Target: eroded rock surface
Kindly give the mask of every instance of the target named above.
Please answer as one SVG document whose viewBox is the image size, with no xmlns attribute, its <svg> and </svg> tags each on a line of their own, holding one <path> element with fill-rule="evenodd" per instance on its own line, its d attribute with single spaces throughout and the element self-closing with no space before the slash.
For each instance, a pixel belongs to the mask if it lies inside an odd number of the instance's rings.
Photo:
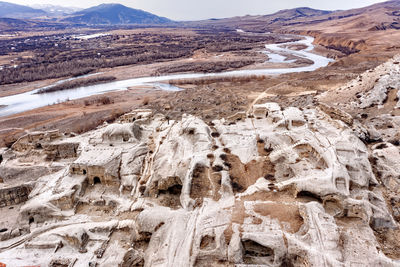
<svg viewBox="0 0 400 267">
<path fill-rule="evenodd" d="M 9 211 L 9 205 L 0 209 L 16 222 L 9 223 L 1 230 L 0 259 L 10 265 L 32 265 L 55 266 L 72 264 L 79 266 L 190 266 L 399 266 L 399 226 L 400 212 L 399 189 L 400 156 L 398 147 L 389 143 L 377 144 L 371 148 L 361 141 L 352 128 L 353 121 L 350 115 L 337 109 L 331 111 L 325 106 L 301 109 L 290 107 L 283 110 L 277 103 L 266 103 L 254 106 L 251 112 L 239 120 L 218 120 L 208 124 L 194 116 L 186 115 L 179 121 L 173 121 L 147 110 L 139 110 L 125 115 L 117 122 L 79 136 L 68 137 L 59 135 L 54 139 L 36 141 L 25 136 L 10 150 L 2 151 L 1 169 L 22 168 L 39 164 L 48 171 L 31 176 L 29 198 L 16 201 L 14 209 Z M 8 178 L 3 183 L 5 189 L 12 182 Z M 48 135 L 35 133 L 39 138 Z"/>
</svg>

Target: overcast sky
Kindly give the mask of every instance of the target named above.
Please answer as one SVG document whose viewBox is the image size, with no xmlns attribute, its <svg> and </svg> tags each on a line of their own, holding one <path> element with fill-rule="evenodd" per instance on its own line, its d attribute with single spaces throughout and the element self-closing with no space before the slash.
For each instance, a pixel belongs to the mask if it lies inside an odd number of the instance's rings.
<svg viewBox="0 0 400 267">
<path fill-rule="evenodd" d="M 249 14 L 253 15 L 268 14 L 275 12 L 279 10 L 305 6 L 320 9 L 331 10 L 357 8 L 380 2 L 384 2 L 384 0 L 84 0 L 86 1 L 78 0 L 1 0 L 19 4 L 28 5 L 49 3 L 54 5 L 71 6 L 85 8 L 103 3 L 120 3 L 133 8 L 141 9 L 163 16 L 176 20 L 194 20 L 212 18 L 219 18 L 245 15 Z"/>
</svg>

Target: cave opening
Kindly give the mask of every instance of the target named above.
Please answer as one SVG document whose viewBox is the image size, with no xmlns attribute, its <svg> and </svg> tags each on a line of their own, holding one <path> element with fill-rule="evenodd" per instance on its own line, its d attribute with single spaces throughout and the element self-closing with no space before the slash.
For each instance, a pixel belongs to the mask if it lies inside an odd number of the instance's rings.
<svg viewBox="0 0 400 267">
<path fill-rule="evenodd" d="M 94 177 L 93 182 L 94 185 L 99 184 L 101 184 L 101 181 L 99 177 Z"/>
</svg>

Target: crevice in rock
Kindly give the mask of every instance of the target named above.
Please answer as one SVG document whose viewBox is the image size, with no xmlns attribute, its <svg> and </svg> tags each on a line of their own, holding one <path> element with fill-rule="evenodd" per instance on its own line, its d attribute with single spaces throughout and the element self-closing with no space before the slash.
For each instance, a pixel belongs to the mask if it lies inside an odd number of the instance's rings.
<svg viewBox="0 0 400 267">
<path fill-rule="evenodd" d="M 275 253 L 273 249 L 262 245 L 252 240 L 244 240 L 246 241 L 242 241 L 243 250 L 244 250 L 243 256 L 243 260 L 245 264 L 272 264 L 274 260 Z"/>
</svg>

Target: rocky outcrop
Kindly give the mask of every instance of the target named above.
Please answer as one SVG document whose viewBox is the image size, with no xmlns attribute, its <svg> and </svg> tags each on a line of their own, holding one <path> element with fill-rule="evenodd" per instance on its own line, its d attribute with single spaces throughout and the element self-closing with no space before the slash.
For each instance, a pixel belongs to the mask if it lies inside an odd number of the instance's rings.
<svg viewBox="0 0 400 267">
<path fill-rule="evenodd" d="M 384 242 L 390 237 L 382 233 L 398 234 L 399 218 L 398 199 L 395 194 L 398 180 L 398 147 L 386 143 L 372 148 L 372 154 L 349 126 L 353 124 L 352 117 L 343 111 L 323 105 L 319 108 L 281 108 L 277 103 L 267 103 L 254 106 L 250 112 L 234 118 L 218 120 L 208 123 L 195 116 L 185 115 L 178 122 L 146 111 L 135 111 L 122 117 L 118 123 L 107 125 L 81 136 L 62 138 L 62 142 L 79 145 L 76 158 L 66 158 L 52 162 L 63 166 L 62 170 L 37 179 L 27 202 L 21 207 L 17 224 L 31 233 L 0 243 L 0 258 L 8 260 L 8 264 L 21 265 L 21 260 L 34 252 L 36 256 L 28 264 L 45 265 L 62 260 L 80 265 L 119 266 L 231 266 L 239 265 L 276 266 L 399 266 L 398 258 L 387 250 L 388 243 L 395 250 L 399 242 L 392 238 L 389 243 Z M 49 258 L 48 249 L 52 249 L 56 252 Z M 23 156 L 15 153 L 16 158 Z"/>
<path fill-rule="evenodd" d="M 327 48 L 339 51 L 345 55 L 348 55 L 359 52 L 366 49 L 368 47 L 365 41 L 366 40 L 352 40 L 348 38 L 344 38 L 337 35 L 314 33 L 311 32 L 312 36 L 315 36 L 315 43 L 316 43 Z"/>
<path fill-rule="evenodd" d="M 360 115 L 367 116 L 371 108 L 376 108 L 381 109 L 389 103 L 394 102 L 394 107 L 399 108 L 399 99 L 396 95 L 398 94 L 398 87 L 400 71 L 399 67 L 400 55 L 396 55 L 395 57 L 380 65 L 359 75 L 354 79 L 339 88 L 334 88 L 321 94 L 316 97 L 319 103 L 323 103 L 332 106 L 334 103 L 339 110 L 355 112 L 355 110 L 359 111 Z"/>
<path fill-rule="evenodd" d="M 35 132 L 29 133 L 21 137 L 14 143 L 12 147 L 14 151 L 23 152 L 35 149 L 39 149 L 43 148 L 43 143 L 46 143 L 57 139 L 61 137 L 61 135 L 58 130 L 54 130 L 56 131 L 42 132 Z"/>
<path fill-rule="evenodd" d="M 0 189 L 0 207 L 4 207 L 17 204 L 22 203 L 28 200 L 28 197 L 32 189 L 31 186 L 27 185 L 22 185 L 20 186 Z"/>
<path fill-rule="evenodd" d="M 359 101 L 361 108 L 366 108 L 370 107 L 374 105 L 380 105 L 384 104 L 388 97 L 388 92 L 395 89 L 398 90 L 398 86 L 400 82 L 400 68 L 399 64 L 395 64 L 389 61 L 386 65 L 390 64 L 390 68 L 386 68 L 386 73 L 379 78 L 376 82 L 373 88 L 364 95 L 360 95 Z M 400 107 L 400 102 L 399 100 L 396 107 Z"/>
<path fill-rule="evenodd" d="M 73 158 L 77 157 L 77 150 L 79 146 L 79 143 L 59 142 L 52 142 L 43 145 L 44 151 L 47 160 L 57 160 L 69 158 Z"/>
<path fill-rule="evenodd" d="M 331 106 L 324 103 L 319 103 L 318 107 L 332 118 L 338 120 L 340 120 L 351 126 L 353 125 L 354 120 L 352 116 L 346 112 L 338 108 L 334 107 Z"/>
</svg>

